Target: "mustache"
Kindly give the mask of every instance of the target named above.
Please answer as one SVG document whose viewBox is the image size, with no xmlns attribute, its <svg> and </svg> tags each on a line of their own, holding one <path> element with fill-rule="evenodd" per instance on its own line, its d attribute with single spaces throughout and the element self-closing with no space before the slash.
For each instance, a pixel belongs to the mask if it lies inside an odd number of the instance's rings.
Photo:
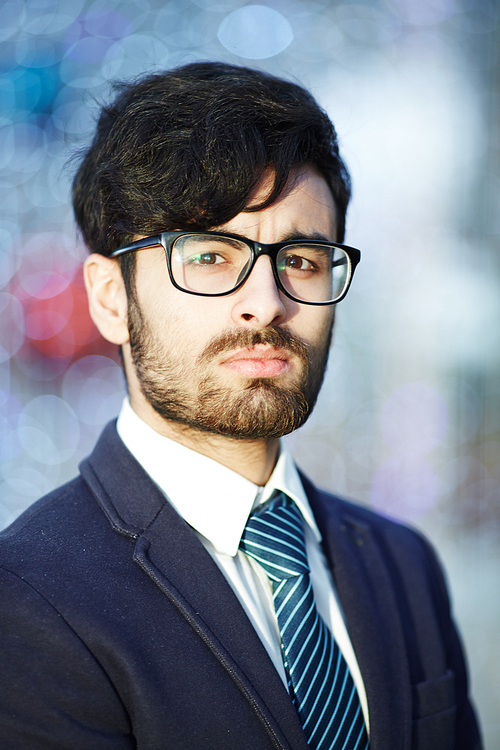
<svg viewBox="0 0 500 750">
<path fill-rule="evenodd" d="M 306 363 L 309 363 L 309 355 L 307 347 L 300 339 L 285 329 L 277 327 L 269 327 L 259 331 L 248 329 L 241 329 L 226 331 L 213 339 L 204 349 L 199 357 L 199 362 L 204 363 L 223 353 L 242 348 L 250 349 L 257 345 L 267 345 L 273 348 L 286 350 Z"/>
</svg>

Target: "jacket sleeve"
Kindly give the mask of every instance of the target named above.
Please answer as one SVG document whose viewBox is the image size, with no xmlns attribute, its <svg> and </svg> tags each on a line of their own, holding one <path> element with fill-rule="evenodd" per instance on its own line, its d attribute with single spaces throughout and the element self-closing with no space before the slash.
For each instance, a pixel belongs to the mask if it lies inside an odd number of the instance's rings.
<svg viewBox="0 0 500 750">
<path fill-rule="evenodd" d="M 38 750 L 43 747 L 53 750 L 131 750 L 136 747 L 125 708 L 107 676 L 88 648 L 63 618 L 43 596 L 22 579 L 10 571 L 0 567 L 0 746 L 5 750 Z"/>
</svg>

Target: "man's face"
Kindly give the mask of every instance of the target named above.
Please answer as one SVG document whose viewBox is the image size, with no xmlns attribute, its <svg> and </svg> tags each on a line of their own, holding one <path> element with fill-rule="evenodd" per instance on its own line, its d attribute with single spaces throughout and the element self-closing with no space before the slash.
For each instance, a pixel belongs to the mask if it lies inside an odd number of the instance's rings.
<svg viewBox="0 0 500 750">
<path fill-rule="evenodd" d="M 333 306 L 310 306 L 292 301 L 277 289 L 269 257 L 263 256 L 258 259 L 250 276 L 241 288 L 229 295 L 211 298 L 187 294 L 174 288 L 168 277 L 164 253 L 161 248 L 151 248 L 137 253 L 136 294 L 129 302 L 130 352 L 140 390 L 154 410 L 163 418 L 204 431 L 242 439 L 275 438 L 297 429 L 307 418 L 316 400 L 326 365 L 333 322 Z M 312 168 L 303 168 L 271 207 L 254 213 L 242 212 L 225 224 L 213 229 L 241 235 L 265 243 L 273 243 L 299 236 L 336 240 L 335 208 L 333 198 L 325 180 Z M 269 190 L 271 174 L 261 183 L 249 205 L 261 202 Z M 133 406 L 135 396 L 133 384 L 129 390 Z"/>
</svg>

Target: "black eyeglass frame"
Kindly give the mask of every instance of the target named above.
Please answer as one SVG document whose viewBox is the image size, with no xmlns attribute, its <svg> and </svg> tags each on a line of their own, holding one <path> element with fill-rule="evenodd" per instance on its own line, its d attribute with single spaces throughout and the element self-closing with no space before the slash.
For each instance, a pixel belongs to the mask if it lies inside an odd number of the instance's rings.
<svg viewBox="0 0 500 750">
<path fill-rule="evenodd" d="M 216 297 L 226 296 L 241 288 L 250 275 L 258 258 L 263 255 L 270 257 L 274 277 L 278 288 L 289 298 L 301 304 L 320 306 L 336 304 L 345 298 L 349 290 L 356 267 L 360 261 L 361 255 L 360 250 L 343 244 L 321 240 L 303 238 L 270 244 L 260 243 L 239 235 L 221 232 L 207 231 L 181 230 L 179 231 L 165 231 L 155 235 L 149 236 L 125 245 L 112 252 L 109 257 L 116 258 L 128 253 L 156 246 L 162 246 L 165 252 L 169 277 L 174 287 L 183 292 L 197 296 Z M 217 236 L 237 240 L 246 244 L 252 252 L 252 258 L 244 278 L 240 280 L 236 286 L 228 291 L 213 293 L 199 292 L 181 287 L 174 279 L 171 266 L 171 255 L 174 244 L 177 239 L 189 235 L 198 235 Z M 279 277 L 277 266 L 277 255 L 279 251 L 288 246 L 295 246 L 300 243 L 329 247 L 336 247 L 344 251 L 349 259 L 350 267 L 350 274 L 344 290 L 338 298 L 332 301 L 318 302 L 303 300 L 293 296 L 284 286 Z"/>
</svg>

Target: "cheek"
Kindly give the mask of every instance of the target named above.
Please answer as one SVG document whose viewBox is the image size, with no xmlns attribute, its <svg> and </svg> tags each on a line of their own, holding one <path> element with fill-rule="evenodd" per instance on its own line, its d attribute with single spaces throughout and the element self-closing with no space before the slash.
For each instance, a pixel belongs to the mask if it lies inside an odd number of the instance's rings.
<svg viewBox="0 0 500 750">
<path fill-rule="evenodd" d="M 189 361 L 195 361 L 211 340 L 221 334 L 223 328 L 222 319 L 219 313 L 210 306 L 203 304 L 204 300 L 185 294 L 174 289 L 167 299 L 150 299 L 147 304 L 149 328 L 153 331 L 156 339 L 171 354 L 180 360 Z"/>
<path fill-rule="evenodd" d="M 334 307 L 310 307 L 302 306 L 302 309 L 292 322 L 290 327 L 291 331 L 297 335 L 305 342 L 316 347 L 320 347 L 324 345 L 328 339 L 330 331 L 334 318 Z"/>
</svg>

